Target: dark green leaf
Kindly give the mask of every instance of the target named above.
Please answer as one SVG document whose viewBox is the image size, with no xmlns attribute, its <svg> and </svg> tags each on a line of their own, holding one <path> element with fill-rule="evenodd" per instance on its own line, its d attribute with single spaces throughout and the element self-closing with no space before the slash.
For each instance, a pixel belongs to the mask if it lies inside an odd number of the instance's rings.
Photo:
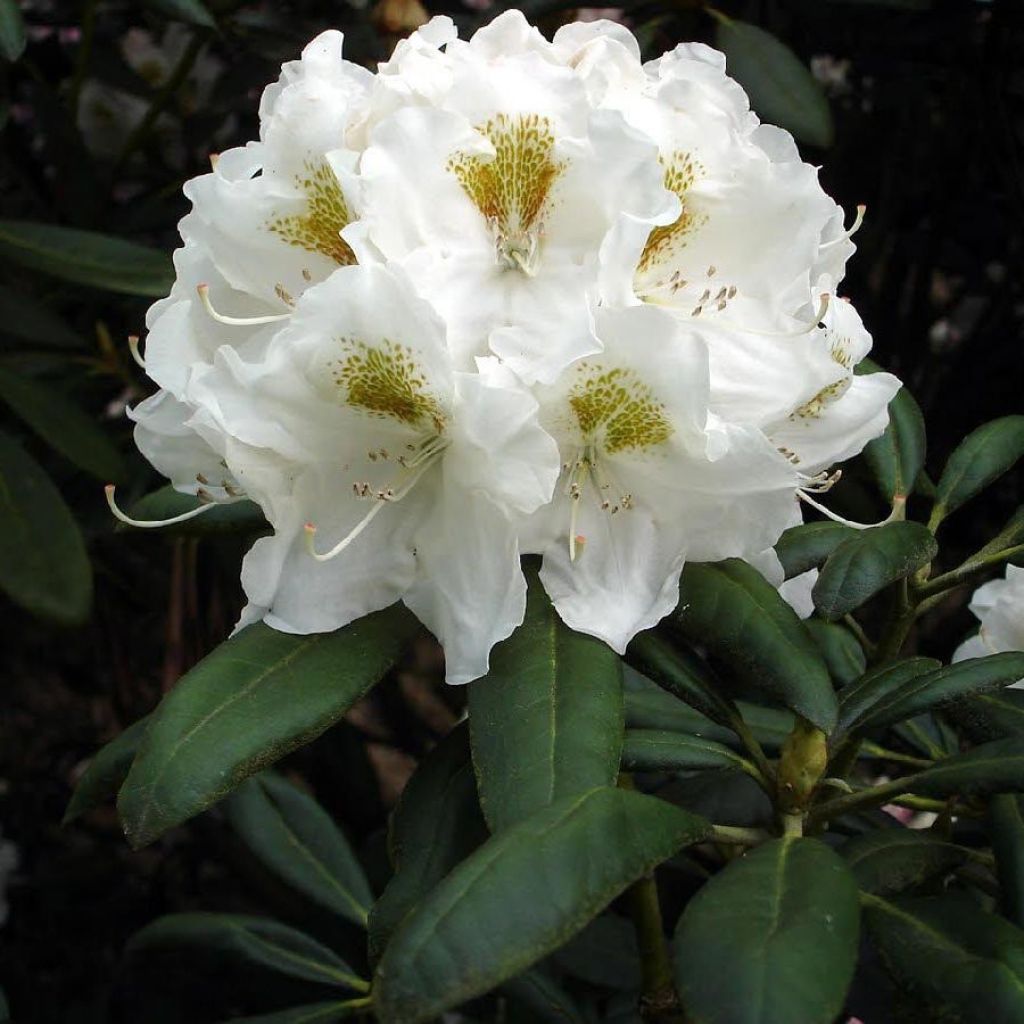
<svg viewBox="0 0 1024 1024">
<path fill-rule="evenodd" d="M 889 895 L 920 885 L 933 878 L 945 874 L 966 861 L 968 852 L 954 844 L 941 841 L 921 831 L 907 828 L 890 828 L 871 832 L 852 838 L 844 844 L 840 851 L 846 860 L 860 888 L 864 891 L 881 895 Z"/>
<path fill-rule="evenodd" d="M 796 614 L 757 570 L 736 558 L 713 564 L 687 563 L 681 578 L 680 600 L 677 622 L 689 641 L 703 646 L 747 685 L 762 689 L 826 732 L 836 723 L 836 700 L 824 662 Z"/>
<path fill-rule="evenodd" d="M 487 830 L 480 811 L 469 747 L 468 727 L 464 724 L 459 726 L 424 759 L 406 786 L 390 820 L 389 844 L 395 872 L 381 896 L 372 907 L 368 924 L 370 957 L 374 963 L 380 958 L 391 934 L 408 911 L 486 838 Z"/>
<path fill-rule="evenodd" d="M 916 657 L 904 659 L 895 663 L 876 668 L 861 677 L 843 690 L 839 699 L 839 729 L 844 731 L 871 725 L 873 708 L 900 690 L 911 681 L 930 673 L 942 665 L 936 659 Z"/>
<path fill-rule="evenodd" d="M 227 802 L 225 810 L 230 825 L 263 864 L 294 888 L 316 903 L 364 927 L 373 897 L 361 867 L 344 836 L 332 819 L 315 800 L 275 773 L 264 772 L 242 784 Z"/>
<path fill-rule="evenodd" d="M 755 25 L 729 18 L 711 11 L 717 18 L 715 46 L 726 54 L 728 73 L 742 85 L 748 94 L 753 108 L 763 120 L 787 129 L 799 140 L 820 147 L 830 146 L 833 139 L 833 123 L 828 101 L 807 66 L 785 45 L 774 36 Z"/>
<path fill-rule="evenodd" d="M 146 716 L 132 724 L 95 754 L 75 788 L 61 824 L 67 824 L 89 811 L 108 802 L 113 802 L 135 756 L 149 722 L 150 717 Z"/>
<path fill-rule="evenodd" d="M 875 728 L 886 726 L 908 719 L 934 707 L 943 707 L 969 696 L 1003 688 L 1024 677 L 1024 652 L 1007 652 L 974 659 L 970 659 L 939 668 L 924 675 L 915 675 L 874 703 L 866 717 L 861 718 L 858 727 L 869 725 Z"/>
<path fill-rule="evenodd" d="M 0 399 L 44 440 L 75 465 L 103 481 L 116 482 L 124 479 L 126 468 L 120 453 L 103 430 L 78 406 L 56 390 L 30 379 L 0 368 Z"/>
<path fill-rule="evenodd" d="M 6 220 L 0 222 L 0 257 L 63 280 L 104 290 L 158 298 L 168 293 L 174 278 L 173 266 L 168 254 L 109 235 L 37 222 Z"/>
<path fill-rule="evenodd" d="M 500 987 L 503 993 L 531 1012 L 530 1021 L 546 1021 L 552 1024 L 586 1024 L 585 1019 L 570 997 L 553 979 L 540 969 L 532 969 L 507 981 Z"/>
<path fill-rule="evenodd" d="M 254 1016 L 234 1017 L 222 1024 L 331 1024 L 335 1021 L 351 1018 L 359 1013 L 365 1013 L 365 1005 L 360 1005 L 360 1001 L 348 1000 L 315 1003 L 299 1006 L 276 1012 Z"/>
<path fill-rule="evenodd" d="M 926 454 L 926 433 L 923 415 L 918 403 L 904 385 L 889 403 L 889 425 L 881 436 L 871 441 L 864 449 L 864 456 L 874 476 L 883 497 L 891 504 L 898 498 L 909 496 L 923 468 Z M 865 359 L 857 368 L 858 373 L 877 371 L 880 367 Z"/>
<path fill-rule="evenodd" d="M 932 515 L 932 525 L 936 524 L 1009 470 L 1024 454 L 1024 415 L 1013 415 L 992 421 L 970 433 L 952 453 L 938 482 L 936 500 Z"/>
<path fill-rule="evenodd" d="M 216 28 L 216 23 L 212 15 L 200 0 L 146 0 L 147 4 L 151 7 L 170 18 L 206 28 Z"/>
<path fill-rule="evenodd" d="M 706 836 L 709 824 L 660 800 L 633 792 L 604 788 L 564 799 L 492 837 L 457 867 L 413 909 L 396 931 L 377 970 L 373 999 L 381 1024 L 417 1024 L 490 989 L 520 972 L 564 943 L 631 883 L 684 846 Z"/>
<path fill-rule="evenodd" d="M 64 625 L 79 625 L 88 618 L 92 601 L 92 570 L 78 526 L 60 494 L 44 471 L 13 439 L 0 435 L 0 587 L 12 601 L 36 615 Z"/>
<path fill-rule="evenodd" d="M 534 571 L 529 571 L 527 607 L 523 625 L 492 651 L 489 674 L 468 686 L 468 706 L 473 757 L 481 806 L 491 830 L 498 832 L 561 798 L 614 782 L 618 772 L 624 724 L 621 659 L 600 640 L 572 631 L 561 622 Z"/>
<path fill-rule="evenodd" d="M 687 906 L 677 928 L 674 945 L 676 984 L 688 1016 L 705 1024 L 831 1024 L 841 1009 L 856 964 L 859 920 L 856 885 L 844 861 L 835 853 L 817 840 L 787 837 L 768 842 L 733 862 L 701 888 Z"/>
<path fill-rule="evenodd" d="M 1016 794 L 997 794 L 991 798 L 989 806 L 992 846 L 995 857 L 1000 887 L 1000 902 L 1003 914 L 1020 927 L 1024 922 L 1024 798 Z"/>
<path fill-rule="evenodd" d="M 231 962 L 256 965 L 290 977 L 363 992 L 368 991 L 368 984 L 331 950 L 305 934 L 273 920 L 243 915 L 204 913 L 180 913 L 160 918 L 137 933 L 128 944 L 127 953 L 134 955 L 171 950 L 196 951 L 197 956 L 211 955 Z"/>
<path fill-rule="evenodd" d="M 843 626 L 824 622 L 813 618 L 804 622 L 825 662 L 833 679 L 841 687 L 847 687 L 864 674 L 866 666 L 865 653 L 860 643 L 852 633 Z"/>
<path fill-rule="evenodd" d="M 685 702 L 712 721 L 727 727 L 739 716 L 734 704 L 723 694 L 721 686 L 706 666 L 695 655 L 673 646 L 652 631 L 646 631 L 636 636 L 627 649 L 626 658 L 631 666 L 675 697 Z"/>
<path fill-rule="evenodd" d="M 83 339 L 70 328 L 65 321 L 46 304 L 37 300 L 25 292 L 0 286 L 0 332 L 44 346 L 66 349 L 83 347 Z"/>
<path fill-rule="evenodd" d="M 944 1012 L 937 1019 L 994 1024 L 1011 1024 L 1024 1019 L 1024 932 L 997 917 L 983 911 L 967 897 L 916 898 L 891 902 L 868 894 L 864 898 L 865 925 L 890 972 L 920 998 Z M 923 1013 L 921 1019 L 936 1019 Z"/>
<path fill-rule="evenodd" d="M 678 733 L 647 729 L 627 730 L 622 756 L 622 765 L 625 770 L 640 771 L 670 772 L 698 769 L 745 767 L 746 761 L 728 747 L 710 740 Z"/>
<path fill-rule="evenodd" d="M 855 533 L 854 529 L 835 522 L 825 520 L 795 526 L 785 531 L 775 545 L 775 551 L 780 560 L 787 580 L 823 564 L 836 547 Z"/>
<path fill-rule="evenodd" d="M 0 0 L 0 55 L 7 61 L 12 63 L 18 60 L 24 51 L 26 44 L 26 30 L 19 3 L 14 0 Z"/>
<path fill-rule="evenodd" d="M 118 806 L 128 839 L 137 848 L 212 805 L 253 774 L 302 744 L 309 742 L 335 722 L 389 670 L 419 626 L 405 607 L 397 606 L 366 616 L 333 633 L 302 636 L 275 632 L 261 623 L 249 627 L 216 649 L 181 679 L 152 715 L 152 722 L 119 797 Z"/>
<path fill-rule="evenodd" d="M 553 960 L 561 970 L 592 985 L 628 991 L 639 990 L 641 982 L 641 969 L 639 953 L 636 946 L 635 928 L 630 921 L 612 914 L 604 914 L 590 922 L 585 928 L 554 953 Z"/>
<path fill-rule="evenodd" d="M 255 502 L 243 500 L 218 506 L 200 516 L 158 531 L 160 536 L 204 536 L 218 534 L 239 534 L 263 532 L 269 529 L 260 507 Z M 129 511 L 132 518 L 147 521 L 168 519 L 193 510 L 201 503 L 197 497 L 176 492 L 172 486 L 168 485 L 147 495 L 134 504 Z"/>
<path fill-rule="evenodd" d="M 972 697 L 950 706 L 947 712 L 964 730 L 971 739 L 977 742 L 1013 735 L 1024 735 L 1024 691 L 1007 688 L 1001 690 Z"/>
<path fill-rule="evenodd" d="M 917 522 L 901 521 L 862 531 L 843 541 L 827 559 L 812 592 L 815 606 L 827 620 L 835 620 L 859 607 L 886 587 L 930 563 L 937 553 L 937 544 L 930 531 Z"/>
<path fill-rule="evenodd" d="M 957 794 L 966 796 L 1015 791 L 1024 791 L 1024 738 L 1015 737 L 982 744 L 965 753 L 948 758 L 927 769 L 899 781 L 905 791 L 942 798 Z"/>
</svg>

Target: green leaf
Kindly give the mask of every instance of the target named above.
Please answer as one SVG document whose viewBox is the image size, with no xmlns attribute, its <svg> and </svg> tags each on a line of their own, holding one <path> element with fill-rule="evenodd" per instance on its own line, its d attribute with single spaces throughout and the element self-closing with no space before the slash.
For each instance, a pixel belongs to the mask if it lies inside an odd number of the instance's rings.
<svg viewBox="0 0 1024 1024">
<path fill-rule="evenodd" d="M 864 651 L 860 643 L 852 633 L 843 626 L 824 622 L 813 618 L 805 621 L 805 625 L 828 667 L 831 676 L 840 687 L 847 687 L 864 674 L 866 667 L 866 661 Z"/>
<path fill-rule="evenodd" d="M 162 297 L 169 292 L 174 276 L 171 258 L 163 252 L 105 234 L 28 221 L 2 220 L 0 224 L 0 256 L 21 265 L 66 281 L 114 292 L 151 297 Z"/>
<path fill-rule="evenodd" d="M 569 975 L 600 987 L 636 992 L 641 986 L 641 966 L 639 953 L 637 949 L 635 928 L 631 922 L 613 914 L 604 914 L 590 922 L 586 927 L 552 955 L 557 967 Z"/>
<path fill-rule="evenodd" d="M 934 526 L 1009 470 L 1024 454 L 1024 415 L 1011 415 L 989 422 L 968 435 L 952 453 L 937 484 L 937 492 L 930 525 Z"/>
<path fill-rule="evenodd" d="M 992 1024 L 1024 1020 L 1024 932 L 995 916 L 985 912 L 966 897 L 915 898 L 891 902 L 868 894 L 864 898 L 865 925 L 891 974 L 920 998 L 945 1011 L 939 1019 Z M 920 1019 L 935 1019 L 930 1013 Z"/>
<path fill-rule="evenodd" d="M 227 504 L 222 504 L 195 518 L 157 531 L 162 536 L 204 536 L 224 534 L 243 534 L 270 531 L 259 505 L 249 500 L 243 500 Z M 146 521 L 169 519 L 192 510 L 202 503 L 197 497 L 180 493 L 171 486 L 167 485 L 145 496 L 131 506 L 129 512 L 132 518 Z"/>
<path fill-rule="evenodd" d="M 856 531 L 839 523 L 823 520 L 795 526 L 785 531 L 774 546 L 788 580 L 823 564 L 839 544 L 853 535 Z"/>
<path fill-rule="evenodd" d="M 42 468 L 11 438 L 0 433 L 0 586 L 12 601 L 36 615 L 63 625 L 79 625 L 89 617 L 92 600 L 92 571 L 80 530 L 64 500 Z"/>
<path fill-rule="evenodd" d="M 1017 689 L 1005 689 L 975 696 L 950 706 L 947 712 L 963 729 L 972 740 L 979 742 L 1007 736 L 1024 736 L 1024 692 Z"/>
<path fill-rule="evenodd" d="M 767 842 L 733 862 L 701 888 L 688 904 L 676 930 L 674 946 L 675 980 L 687 1016 L 704 1024 L 830 1024 L 841 1010 L 857 959 L 859 918 L 856 885 L 844 861 L 828 847 L 813 839 L 787 837 Z"/>
<path fill-rule="evenodd" d="M 857 724 L 859 729 L 869 724 L 874 728 L 888 726 L 912 717 L 934 707 L 944 707 L 972 695 L 1003 688 L 1024 677 L 1024 652 L 1006 652 L 980 658 L 970 659 L 939 668 L 924 675 L 916 675 L 908 679 L 877 701 Z"/>
<path fill-rule="evenodd" d="M 633 771 L 671 772 L 698 769 L 729 768 L 748 768 L 747 762 L 727 746 L 707 739 L 671 732 L 648 729 L 626 731 L 622 757 L 622 768 Z"/>
<path fill-rule="evenodd" d="M 1003 914 L 1019 927 L 1024 923 L 1024 798 L 1016 794 L 998 794 L 992 797 L 989 805 L 990 829 L 1000 888 L 1000 902 Z"/>
<path fill-rule="evenodd" d="M 481 805 L 491 831 L 498 832 L 559 799 L 614 782 L 618 773 L 624 725 L 621 659 L 600 640 L 573 631 L 561 622 L 534 571 L 528 571 L 528 598 L 524 622 L 511 637 L 493 648 L 488 675 L 468 685 L 468 705 L 472 751 Z"/>
<path fill-rule="evenodd" d="M 234 1017 L 222 1024 L 332 1024 L 336 1021 L 350 1018 L 359 1013 L 365 1014 L 365 1003 L 361 1000 L 321 1002 L 294 1007 L 285 1010 L 254 1016 Z"/>
<path fill-rule="evenodd" d="M 708 823 L 651 796 L 603 787 L 563 799 L 492 837 L 456 868 L 414 908 L 395 933 L 379 965 L 374 986 L 374 1004 L 381 1024 L 419 1024 L 511 978 L 564 943 L 627 887 L 684 846 L 708 835 Z"/>
<path fill-rule="evenodd" d="M 586 1024 L 586 1020 L 569 995 L 550 977 L 540 969 L 532 969 L 507 981 L 500 987 L 503 993 L 519 1003 L 531 1012 L 530 1021 L 546 1021 L 552 1024 Z"/>
<path fill-rule="evenodd" d="M 941 841 L 921 831 L 907 828 L 887 828 L 857 836 L 844 843 L 840 851 L 847 862 L 860 889 L 869 893 L 888 895 L 921 885 L 956 868 L 967 860 L 967 851 L 951 843 Z"/>
<path fill-rule="evenodd" d="M 1024 790 L 1024 741 L 1019 736 L 983 744 L 965 753 L 948 758 L 927 769 L 906 778 L 896 781 L 908 792 L 942 798 L 957 794 L 966 796 Z"/>
<path fill-rule="evenodd" d="M 924 417 L 918 404 L 908 389 L 903 385 L 889 403 L 889 424 L 882 435 L 868 443 L 864 450 L 864 456 L 874 476 L 883 497 L 891 504 L 898 498 L 909 496 L 923 468 L 926 454 L 926 431 Z M 858 373 L 878 371 L 879 367 L 869 360 L 863 360 L 857 369 Z"/>
<path fill-rule="evenodd" d="M 103 430 L 97 426 L 93 418 L 58 391 L 30 379 L 0 368 L 0 399 L 45 441 L 75 465 L 103 481 L 116 482 L 124 479 L 127 469 L 120 453 Z"/>
<path fill-rule="evenodd" d="M 126 728 L 120 735 L 100 749 L 93 757 L 77 784 L 61 823 L 66 825 L 83 814 L 114 799 L 128 772 L 149 722 L 149 716 L 145 716 Z"/>
<path fill-rule="evenodd" d="M 207 28 L 216 28 L 216 23 L 214 17 L 200 0 L 145 0 L 149 6 L 172 19 Z"/>
<path fill-rule="evenodd" d="M 815 606 L 826 619 L 833 621 L 861 606 L 885 588 L 931 562 L 939 549 L 930 531 L 920 524 L 907 521 L 899 521 L 859 532 L 841 543 L 827 559 L 813 588 L 812 595 Z"/>
<path fill-rule="evenodd" d="M 0 0 L 0 55 L 7 61 L 12 63 L 18 60 L 24 51 L 26 44 L 26 30 L 19 3 L 14 0 Z"/>
<path fill-rule="evenodd" d="M 264 772 L 242 784 L 227 802 L 225 809 L 229 823 L 255 856 L 271 871 L 314 902 L 360 926 L 365 926 L 372 896 L 363 871 L 347 840 L 331 818 L 315 800 L 275 773 Z"/>
<path fill-rule="evenodd" d="M 873 723 L 872 710 L 913 680 L 924 676 L 941 667 L 941 663 L 935 659 L 919 657 L 914 657 L 876 668 L 862 676 L 843 690 L 839 698 L 839 718 L 838 729 L 845 732 L 857 728 L 865 728 Z M 884 713 L 885 705 L 881 704 L 880 713 Z"/>
<path fill-rule="evenodd" d="M 755 25 L 729 18 L 709 9 L 717 19 L 714 45 L 726 55 L 728 73 L 741 84 L 749 96 L 752 107 L 763 120 L 787 129 L 799 140 L 821 148 L 831 146 L 833 139 L 833 123 L 828 101 L 809 69 L 793 51 L 774 36 Z"/>
<path fill-rule="evenodd" d="M 688 563 L 682 574 L 677 622 L 690 643 L 702 645 L 746 684 L 763 690 L 820 728 L 829 732 L 836 721 L 836 700 L 824 662 L 796 614 L 757 570 L 736 558 L 713 564 Z"/>
<path fill-rule="evenodd" d="M 734 704 L 723 694 L 721 685 L 696 655 L 673 646 L 650 630 L 637 635 L 627 648 L 626 657 L 628 664 L 678 699 L 685 702 L 712 721 L 728 727 L 740 716 Z"/>
<path fill-rule="evenodd" d="M 172 950 L 196 951 L 197 955 L 221 958 L 228 962 L 254 965 L 294 978 L 364 992 L 370 987 L 335 953 L 312 938 L 290 927 L 269 919 L 240 915 L 196 912 L 167 915 L 145 927 L 130 940 L 126 950 L 130 956 Z"/>
<path fill-rule="evenodd" d="M 457 727 L 422 761 L 405 788 L 392 814 L 389 830 L 389 846 L 395 872 L 384 891 L 371 910 L 368 925 L 370 958 L 374 963 L 380 958 L 391 935 L 406 913 L 487 837 L 487 830 L 480 811 L 469 746 L 468 727 L 464 724 Z"/>
<path fill-rule="evenodd" d="M 59 316 L 46 304 L 23 292 L 0 286 L 0 333 L 16 337 L 44 346 L 65 349 L 81 349 L 84 345 L 83 339 Z"/>
<path fill-rule="evenodd" d="M 138 848 L 213 804 L 253 774 L 317 736 L 334 723 L 388 671 L 419 627 L 413 616 L 399 604 L 364 617 L 333 633 L 301 636 L 276 632 L 261 623 L 249 627 L 213 651 L 178 682 L 153 713 L 151 725 L 119 796 L 118 806 L 129 843 Z"/>
</svg>

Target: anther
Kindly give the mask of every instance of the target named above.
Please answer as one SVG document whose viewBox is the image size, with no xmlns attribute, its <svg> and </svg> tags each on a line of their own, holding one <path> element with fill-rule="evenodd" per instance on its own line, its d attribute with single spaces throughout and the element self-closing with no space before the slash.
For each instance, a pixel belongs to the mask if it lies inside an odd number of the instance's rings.
<svg viewBox="0 0 1024 1024">
<path fill-rule="evenodd" d="M 134 334 L 129 334 L 127 338 L 128 346 L 133 359 L 144 371 L 146 368 L 145 362 L 139 347 L 140 339 L 138 335 Z"/>
<path fill-rule="evenodd" d="M 257 326 L 282 321 L 290 318 L 291 313 L 280 314 L 252 317 L 236 317 L 220 314 L 214 308 L 209 297 L 209 285 L 201 284 L 196 287 L 198 295 L 207 313 L 216 321 L 231 326 Z"/>
</svg>

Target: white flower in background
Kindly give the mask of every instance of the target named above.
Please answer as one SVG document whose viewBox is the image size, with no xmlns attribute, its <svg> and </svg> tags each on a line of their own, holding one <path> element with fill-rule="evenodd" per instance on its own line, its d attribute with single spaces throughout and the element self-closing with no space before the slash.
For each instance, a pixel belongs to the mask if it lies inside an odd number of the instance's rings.
<svg viewBox="0 0 1024 1024">
<path fill-rule="evenodd" d="M 718 53 L 693 44 L 643 65 L 632 33 L 612 21 L 567 25 L 550 42 L 510 10 L 465 42 L 443 16 L 403 40 L 375 75 L 343 60 L 340 32 L 321 34 L 262 96 L 260 140 L 222 154 L 211 173 L 190 181 L 174 290 L 149 311 L 144 366 L 160 390 L 133 410 L 138 446 L 175 487 L 212 505 L 248 497 L 259 504 L 275 532 L 255 543 L 242 568 L 248 604 L 240 625 L 260 619 L 278 629 L 303 633 L 329 630 L 402 599 L 445 645 L 449 682 L 465 682 L 486 672 L 490 648 L 522 622 L 525 596 L 520 553 L 543 554 L 542 580 L 565 622 L 619 649 L 674 608 L 684 561 L 746 557 L 802 609 L 811 579 L 784 582 L 772 545 L 835 476 L 831 469 L 883 430 L 898 381 L 887 374 L 853 375 L 872 343 L 853 307 L 835 296 L 861 215 L 849 229 L 786 133 L 760 124 Z"/>
<path fill-rule="evenodd" d="M 991 581 L 976 589 L 969 606 L 970 610 L 980 621 L 979 631 L 960 645 L 953 655 L 953 662 L 1011 651 L 1024 651 L 1024 567 L 1008 565 L 1004 578 Z M 1024 680 L 1019 680 L 1013 687 L 1024 687 Z"/>
</svg>

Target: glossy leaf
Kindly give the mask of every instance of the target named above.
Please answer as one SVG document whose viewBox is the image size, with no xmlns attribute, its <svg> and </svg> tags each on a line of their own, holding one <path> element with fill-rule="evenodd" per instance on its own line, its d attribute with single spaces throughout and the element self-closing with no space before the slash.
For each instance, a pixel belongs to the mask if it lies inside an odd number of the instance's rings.
<svg viewBox="0 0 1024 1024">
<path fill-rule="evenodd" d="M 204 536 L 222 534 L 243 534 L 270 531 L 260 507 L 253 501 L 243 500 L 227 504 L 220 505 L 193 519 L 158 530 L 158 536 Z M 179 493 L 168 485 L 145 496 L 131 506 L 130 516 L 144 521 L 168 519 L 192 510 L 200 504 L 199 499 L 193 496 Z"/>
<path fill-rule="evenodd" d="M 160 951 L 176 950 L 195 951 L 197 956 L 221 958 L 229 962 L 258 966 L 294 978 L 364 992 L 369 986 L 337 954 L 302 932 L 270 919 L 241 915 L 197 912 L 174 914 L 159 919 L 141 930 L 129 942 L 127 952 L 133 956 Z"/>
<path fill-rule="evenodd" d="M 831 676 L 840 687 L 846 687 L 862 676 L 866 668 L 866 660 L 864 651 L 856 637 L 847 629 L 840 625 L 824 622 L 814 618 L 805 621 L 805 625 L 825 661 Z"/>
<path fill-rule="evenodd" d="M 764 121 L 786 128 L 799 140 L 820 147 L 827 147 L 833 142 L 833 123 L 828 101 L 809 69 L 793 51 L 774 36 L 755 25 L 725 17 L 712 11 L 718 20 L 714 45 L 726 55 L 728 73 L 740 83 L 749 95 L 752 107 Z"/>
<path fill-rule="evenodd" d="M 695 769 L 728 768 L 745 767 L 745 760 L 725 745 L 709 740 L 673 732 L 646 729 L 626 731 L 622 755 L 622 768 L 632 771 L 673 772 Z"/>
<path fill-rule="evenodd" d="M 840 850 L 861 890 L 880 895 L 888 895 L 912 888 L 949 872 L 967 860 L 967 852 L 954 844 L 941 841 L 920 830 L 905 828 L 887 828 L 857 836 L 846 842 Z"/>
<path fill-rule="evenodd" d="M 911 987 L 917 996 L 939 1011 L 938 1019 L 1007 1024 L 1024 1019 L 1024 933 L 1011 924 L 981 909 L 967 897 L 916 898 L 891 902 L 875 896 L 864 897 L 865 926 L 889 970 L 901 984 Z M 922 1014 L 922 1019 L 934 1019 L 933 1014 Z"/>
<path fill-rule="evenodd" d="M 101 233 L 30 221 L 2 220 L 0 224 L 0 258 L 69 282 L 114 292 L 160 298 L 169 292 L 174 275 L 170 257 L 164 252 Z"/>
<path fill-rule="evenodd" d="M 361 926 L 365 926 L 372 896 L 363 871 L 345 836 L 315 800 L 275 773 L 264 772 L 242 784 L 227 802 L 225 809 L 230 826 L 244 841 L 253 854 L 271 871 L 315 903 Z"/>
<path fill-rule="evenodd" d="M 472 752 L 481 806 L 491 831 L 500 831 L 561 798 L 613 783 L 618 773 L 624 723 L 621 659 L 600 640 L 572 631 L 561 622 L 535 572 L 528 572 L 527 610 L 523 624 L 491 652 L 489 673 L 467 687 Z"/>
<path fill-rule="evenodd" d="M 210 28 L 215 28 L 217 23 L 210 12 L 200 0 L 146 0 L 147 4 L 168 17 L 201 27 Z"/>
<path fill-rule="evenodd" d="M 4 403 L 46 442 L 75 465 L 102 481 L 116 482 L 124 479 L 126 471 L 124 460 L 107 435 L 88 414 L 58 391 L 31 379 L 0 368 L 0 402 Z"/>
<path fill-rule="evenodd" d="M 889 403 L 889 424 L 882 435 L 868 443 L 864 450 L 864 457 L 872 471 L 882 496 L 891 504 L 896 498 L 909 496 L 924 465 L 926 453 L 926 432 L 924 418 L 919 405 L 907 388 L 903 385 Z M 874 372 L 881 368 L 868 359 L 858 365 L 857 372 Z"/>
<path fill-rule="evenodd" d="M 40 466 L 12 439 L 0 433 L 0 588 L 12 601 L 36 615 L 63 625 L 79 625 L 88 618 L 92 601 L 92 571 L 80 530 L 58 490 Z"/>
<path fill-rule="evenodd" d="M 837 711 L 836 700 L 825 664 L 796 614 L 757 570 L 736 558 L 714 564 L 688 563 L 682 574 L 677 621 L 687 639 L 706 648 L 715 658 L 721 661 L 745 684 L 765 691 L 826 732 L 835 724 Z"/>
<path fill-rule="evenodd" d="M 22 291 L 0 286 L 0 332 L 46 347 L 66 349 L 83 348 L 83 339 L 59 316 L 45 303 Z"/>
<path fill-rule="evenodd" d="M 902 521 L 859 532 L 842 542 L 827 559 L 812 590 L 815 607 L 828 620 L 835 620 L 859 607 L 888 586 L 930 563 L 938 551 L 937 543 L 929 530 L 917 522 Z"/>
<path fill-rule="evenodd" d="M 563 799 L 492 837 L 457 867 L 414 908 L 395 933 L 379 965 L 374 985 L 374 1005 L 382 1024 L 417 1024 L 492 988 L 523 971 L 576 933 L 632 882 L 688 844 L 705 837 L 709 824 L 653 797 L 618 789 L 603 788 Z"/>
<path fill-rule="evenodd" d="M 828 847 L 813 839 L 788 837 L 767 842 L 733 862 L 701 888 L 688 904 L 676 929 L 674 945 L 675 981 L 687 1016 L 704 1024 L 831 1024 L 842 1007 L 857 959 L 859 919 L 856 884 L 844 861 Z"/>
<path fill-rule="evenodd" d="M 1004 915 L 1018 926 L 1024 925 L 1024 797 L 1010 793 L 993 795 L 989 804 L 990 828 L 1000 888 L 1000 903 Z"/>
<path fill-rule="evenodd" d="M 118 806 L 129 842 L 137 849 L 216 802 L 254 773 L 317 736 L 335 722 L 389 670 L 419 627 L 415 619 L 404 607 L 398 605 L 367 616 L 334 633 L 303 636 L 275 632 L 261 623 L 249 627 L 216 649 L 178 682 L 153 713 L 151 725 L 119 796 Z"/>
<path fill-rule="evenodd" d="M 926 710 L 943 707 L 973 695 L 1003 688 L 1024 677 L 1024 652 L 1007 652 L 958 662 L 909 679 L 880 699 L 874 704 L 866 718 L 858 724 L 862 727 L 869 724 L 876 729 L 911 718 Z"/>
<path fill-rule="evenodd" d="M 870 725 L 872 721 L 872 710 L 880 704 L 883 712 L 886 706 L 882 702 L 889 699 L 903 687 L 912 681 L 924 676 L 941 667 L 941 663 L 935 659 L 917 657 L 907 658 L 889 665 L 880 666 L 863 675 L 843 690 L 839 698 L 839 729 L 845 731 Z"/>
<path fill-rule="evenodd" d="M 936 500 L 932 515 L 932 524 L 938 523 L 1010 469 L 1024 454 L 1024 415 L 1013 415 L 991 421 L 969 434 L 952 453 L 937 484 Z"/>
<path fill-rule="evenodd" d="M 906 791 L 941 798 L 957 794 L 966 796 L 1015 791 L 1024 791 L 1024 741 L 1017 737 L 985 743 L 966 752 L 943 760 L 931 767 L 900 781 Z"/>
<path fill-rule="evenodd" d="M 128 772 L 149 722 L 147 715 L 126 728 L 122 733 L 99 750 L 93 757 L 76 786 L 61 824 L 67 824 L 89 811 L 106 803 L 113 801 Z"/>
<path fill-rule="evenodd" d="M 835 522 L 824 520 L 799 525 L 784 531 L 774 547 L 788 580 L 823 564 L 836 547 L 855 533 L 854 529 Z"/>
<path fill-rule="evenodd" d="M 12 63 L 18 60 L 24 51 L 27 39 L 26 34 L 26 29 L 20 6 L 17 0 L 0 0 L 0 55 L 5 60 Z"/>
<path fill-rule="evenodd" d="M 694 655 L 673 645 L 652 631 L 646 631 L 637 635 L 627 648 L 626 659 L 631 666 L 672 695 L 688 704 L 712 721 L 728 727 L 738 715 L 735 705 L 723 694 L 721 686 L 706 666 Z"/>
<path fill-rule="evenodd" d="M 389 938 L 406 913 L 487 837 L 487 830 L 480 811 L 469 745 L 468 727 L 462 723 L 423 760 L 406 786 L 392 815 L 389 830 L 389 847 L 394 867 L 394 875 L 370 912 L 368 930 L 371 961 L 375 963 L 382 954 Z"/>
</svg>

